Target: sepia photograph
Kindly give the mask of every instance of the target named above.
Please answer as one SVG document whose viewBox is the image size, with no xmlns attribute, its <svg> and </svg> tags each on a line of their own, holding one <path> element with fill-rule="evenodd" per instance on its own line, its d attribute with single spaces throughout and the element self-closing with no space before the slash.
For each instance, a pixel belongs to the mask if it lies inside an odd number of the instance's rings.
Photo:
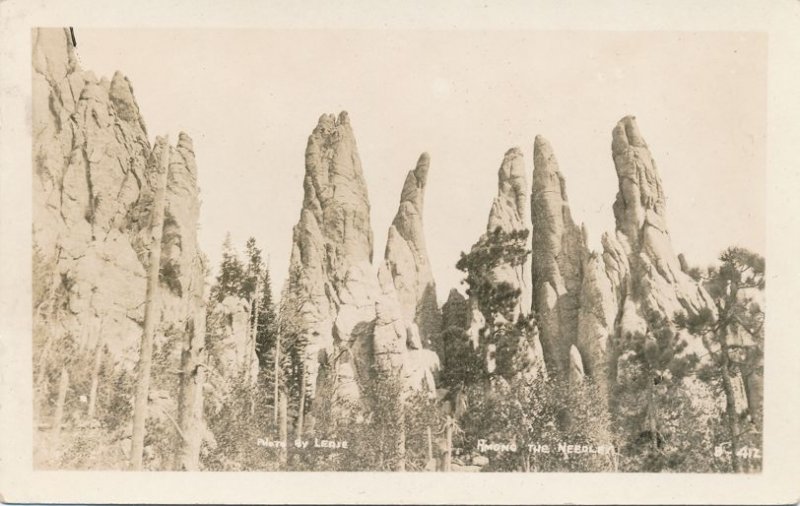
<svg viewBox="0 0 800 506">
<path fill-rule="evenodd" d="M 771 359 L 791 334 L 768 331 L 774 305 L 789 299 L 765 295 L 780 273 L 767 266 L 770 213 L 770 146 L 773 43 L 766 29 L 588 29 L 461 26 L 232 26 L 86 22 L 47 20 L 26 26 L 29 46 L 13 48 L 28 74 L 26 145 L 14 145 L 13 154 L 32 167 L 11 186 L 4 166 L 3 189 L 31 209 L 17 218 L 31 240 L 15 241 L 14 256 L 24 257 L 24 296 L 2 304 L 25 323 L 3 329 L 24 352 L 13 360 L 24 379 L 11 395 L 27 406 L 15 423 L 28 434 L 2 459 L 31 473 L 88 472 L 161 485 L 199 473 L 199 480 L 329 476 L 328 480 L 436 476 L 538 476 L 628 479 L 690 476 L 712 480 L 771 480 L 769 465 L 768 437 L 781 438 L 767 398 L 782 387 L 771 375 L 792 373 Z M 199 489 L 178 497 L 208 502 Z M 794 249 L 794 228 L 780 227 Z M 4 292 L 13 277 L 4 267 Z M 4 344 L 4 365 L 14 353 Z"/>
<path fill-rule="evenodd" d="M 581 34 L 559 43 L 560 34 L 503 34 L 270 32 L 68 29 L 33 30 L 33 319 L 35 467 L 49 469 L 392 471 L 503 471 L 758 472 L 761 465 L 765 277 L 764 238 L 765 36 L 734 34 Z M 598 91 L 612 90 L 601 105 L 564 114 L 564 105 L 537 103 L 547 91 L 579 89 L 589 76 Z M 669 98 L 699 105 L 679 120 L 645 100 L 678 85 Z M 568 74 L 542 77 L 538 70 L 560 56 L 582 53 L 590 63 Z M 638 99 L 647 104 L 643 120 L 662 137 L 651 147 L 630 108 Z M 148 121 L 147 103 L 158 103 L 157 125 L 187 125 L 171 142 Z M 94 60 L 104 71 L 130 61 L 141 80 L 115 70 L 100 78 L 89 66 Z M 236 78 L 223 87 L 204 75 L 209 64 Z M 337 56 L 307 67 L 300 56 L 315 51 Z M 201 50 L 190 69 L 160 70 Z M 327 98 L 331 107 L 348 100 L 351 112 L 319 110 Z M 156 60 L 142 57 L 160 46 L 174 53 Z M 705 142 L 678 144 L 674 129 Z M 674 223 L 687 229 L 676 237 L 694 239 L 680 244 L 670 234 Z M 392 66 L 397 79 L 373 88 Z M 559 137 L 558 151 L 545 136 L 549 128 Z M 723 72 L 730 79 L 724 86 L 709 86 Z M 678 82 L 690 74 L 701 89 Z M 358 75 L 354 83 L 342 77 L 342 69 Z M 605 62 L 596 73 L 591 57 Z M 231 111 L 226 121 L 216 103 Z"/>
</svg>

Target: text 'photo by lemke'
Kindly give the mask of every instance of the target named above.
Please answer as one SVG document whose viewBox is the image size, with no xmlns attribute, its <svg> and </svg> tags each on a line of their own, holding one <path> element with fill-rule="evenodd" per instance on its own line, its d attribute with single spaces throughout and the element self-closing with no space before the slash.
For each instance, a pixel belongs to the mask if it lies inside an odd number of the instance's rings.
<svg viewBox="0 0 800 506">
<path fill-rule="evenodd" d="M 557 82 L 528 57 L 520 34 L 412 33 L 292 34 L 149 30 L 119 31 L 75 27 L 32 30 L 34 463 L 35 469 L 241 471 L 681 472 L 761 472 L 765 270 L 762 229 L 731 224 L 722 204 L 694 212 L 678 195 L 743 207 L 763 221 L 763 200 L 747 200 L 746 191 L 763 192 L 763 147 L 757 147 L 741 195 L 713 185 L 714 178 L 737 177 L 736 152 L 716 167 L 707 162 L 724 149 L 707 143 L 659 145 L 656 140 L 676 138 L 675 116 L 692 116 L 691 107 L 664 115 L 622 108 L 637 104 L 614 99 L 652 82 L 636 75 L 640 54 L 630 54 L 630 67 L 590 72 L 599 94 L 590 100 L 603 116 L 572 102 L 570 87 L 553 85 L 548 99 L 534 84 Z M 620 34 L 592 35 L 549 47 L 552 53 L 612 50 Z M 330 51 L 330 66 L 309 69 L 300 53 Z M 337 57 L 348 62 L 350 91 L 341 91 Z M 553 63 L 566 82 L 584 82 L 583 77 Z M 174 69 L 185 45 L 199 56 Z M 132 66 L 100 77 L 88 69 L 106 72 L 108 63 Z M 136 52 L 148 44 L 163 44 L 163 54 Z M 696 167 L 679 163 L 698 153 Z M 688 65 L 708 66 L 685 55 Z"/>
</svg>

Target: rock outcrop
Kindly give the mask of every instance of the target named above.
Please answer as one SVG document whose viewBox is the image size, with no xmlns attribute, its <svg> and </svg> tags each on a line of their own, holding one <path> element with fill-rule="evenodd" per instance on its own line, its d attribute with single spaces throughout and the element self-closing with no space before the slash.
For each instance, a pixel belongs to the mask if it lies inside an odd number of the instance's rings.
<svg viewBox="0 0 800 506">
<path fill-rule="evenodd" d="M 199 205 L 196 166 L 191 139 L 181 132 L 176 147 L 169 147 L 159 138 L 152 147 L 129 80 L 117 71 L 110 82 L 79 68 L 67 29 L 35 29 L 32 36 L 33 78 L 32 86 L 33 160 L 34 354 L 37 389 L 46 396 L 52 371 L 66 363 L 73 383 L 78 384 L 103 366 L 107 376 L 128 377 L 137 362 L 142 330 L 146 285 L 145 278 L 151 244 L 150 220 L 158 160 L 165 149 L 170 149 L 170 163 L 166 194 L 166 216 L 162 241 L 160 317 L 155 343 L 159 359 L 153 367 L 152 396 L 167 395 L 174 407 L 178 386 L 174 373 L 165 371 L 179 368 L 182 353 L 187 346 L 202 346 L 202 333 L 206 310 L 202 299 L 205 265 L 197 244 Z M 101 365 L 85 367 L 85 359 Z M 122 397 L 131 393 L 119 390 L 114 394 Z M 98 400 L 97 413 L 105 408 Z"/>
<path fill-rule="evenodd" d="M 665 220 L 665 197 L 655 163 L 633 117 L 624 117 L 616 126 L 612 135 L 612 152 L 620 188 L 613 206 L 617 231 L 602 235 L 603 253 L 590 252 L 586 243 L 586 233 L 571 219 L 564 182 L 551 148 L 543 138 L 537 137 L 535 145 L 532 199 L 533 247 L 533 304 L 549 371 L 567 375 L 575 369 L 579 357 L 582 371 L 601 385 L 606 385 L 617 368 L 613 339 L 648 330 L 647 315 L 656 314 L 671 319 L 677 311 L 695 313 L 705 307 L 713 307 L 713 303 L 701 285 L 685 273 L 678 256 L 674 253 Z M 691 351 L 702 352 L 699 340 L 687 336 Z"/>
<path fill-rule="evenodd" d="M 486 231 L 471 249 L 471 255 L 487 247 L 496 248 L 492 243 L 498 237 L 511 237 L 515 234 L 523 234 L 516 240 L 527 244 L 531 230 L 529 207 L 530 198 L 523 153 L 517 146 L 506 151 L 498 173 L 498 191 L 491 206 Z M 523 319 L 527 319 L 531 312 L 531 257 L 527 253 L 521 262 L 504 259 L 494 260 L 485 278 L 495 291 L 513 290 L 519 293 L 513 308 L 501 310 L 499 314 L 485 315 L 478 298 L 471 296 L 468 301 L 470 320 L 466 333 L 475 349 L 485 348 L 485 366 L 488 372 L 493 373 L 497 365 L 496 344 L 487 342 L 484 348 L 481 342 L 482 329 L 499 324 L 510 324 L 515 325 Z M 520 372 L 538 374 L 544 370 L 542 348 L 536 328 L 532 328 L 520 337 L 519 350 L 526 355 L 529 370 Z M 486 321 L 493 317 L 495 321 Z"/>
<path fill-rule="evenodd" d="M 424 152 L 419 158 L 415 169 L 408 173 L 402 190 L 399 207 L 388 233 L 385 254 L 385 264 L 390 273 L 405 321 L 415 323 L 419 336 L 409 340 L 408 346 L 412 349 L 438 349 L 436 341 L 441 330 L 441 316 L 436 297 L 436 287 L 427 252 L 423 224 L 423 212 L 424 194 L 430 162 L 430 156 Z"/>
<path fill-rule="evenodd" d="M 375 305 L 378 286 L 371 264 L 373 252 L 373 237 L 370 225 L 370 204 L 354 136 L 346 111 L 338 116 L 322 115 L 308 140 L 305 159 L 304 198 L 299 222 L 294 228 L 286 306 L 297 315 L 298 330 L 307 340 L 305 366 L 313 398 L 320 363 L 331 370 L 325 373 L 326 382 L 338 383 L 340 374 L 364 375 L 368 374 Z"/>
<path fill-rule="evenodd" d="M 346 111 L 337 116 L 323 114 L 308 141 L 303 206 L 300 219 L 294 230 L 290 275 L 282 310 L 294 314 L 294 324 L 307 341 L 304 362 L 313 398 L 318 390 L 320 396 L 356 401 L 361 388 L 376 373 L 401 377 L 409 387 L 433 390 L 433 374 L 438 368 L 438 359 L 430 347 L 440 325 L 433 278 L 427 256 L 422 225 L 422 212 L 428 157 L 423 155 L 414 171 L 409 174 L 401 196 L 400 208 L 390 230 L 384 260 L 376 276 L 372 264 L 373 246 L 368 195 L 352 129 Z"/>
<path fill-rule="evenodd" d="M 581 307 L 580 296 L 584 266 L 588 250 L 583 232 L 574 222 L 571 216 L 564 179 L 550 145 L 543 137 L 537 136 L 534 143 L 534 166 L 531 199 L 533 275 L 533 305 L 548 371 L 558 374 L 565 373 L 568 369 L 571 346 L 578 342 L 578 315 Z"/>
<path fill-rule="evenodd" d="M 499 229 L 507 233 L 526 230 L 530 235 L 531 225 L 529 207 L 529 190 L 523 154 L 519 147 L 515 147 L 508 150 L 505 154 L 498 173 L 498 192 L 493 201 L 487 224 L 487 234 Z M 516 266 L 501 264 L 496 267 L 493 272 L 494 281 L 498 283 L 505 282 L 520 290 L 518 305 L 513 318 L 529 313 L 531 306 L 531 261 L 529 256 L 522 265 Z"/>
<path fill-rule="evenodd" d="M 250 316 L 251 306 L 246 300 L 233 296 L 227 296 L 223 301 L 211 304 L 207 320 L 208 324 L 207 333 L 214 338 L 209 343 L 209 363 L 219 374 L 220 378 L 212 378 L 212 383 L 217 379 L 247 380 L 251 384 L 255 383 L 259 366 L 256 354 L 254 335 L 252 336 Z"/>
<path fill-rule="evenodd" d="M 694 313 L 705 307 L 714 307 L 713 302 L 705 290 L 681 269 L 680 262 L 673 250 L 665 218 L 665 197 L 656 165 L 633 117 L 628 116 L 619 121 L 612 134 L 612 152 L 619 183 L 619 190 L 613 207 L 616 223 L 616 234 L 603 237 L 604 256 L 612 282 L 616 288 L 621 309 L 619 336 L 642 328 L 642 318 L 650 311 L 671 317 L 678 311 Z M 636 314 L 631 313 L 635 306 Z"/>
</svg>

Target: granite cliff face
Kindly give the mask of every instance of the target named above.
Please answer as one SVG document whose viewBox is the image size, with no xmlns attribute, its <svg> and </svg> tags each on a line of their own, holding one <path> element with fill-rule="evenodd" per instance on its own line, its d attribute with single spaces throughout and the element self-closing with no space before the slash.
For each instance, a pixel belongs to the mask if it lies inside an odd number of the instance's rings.
<svg viewBox="0 0 800 506">
<path fill-rule="evenodd" d="M 366 375 L 369 369 L 368 352 L 375 313 L 375 298 L 378 291 L 377 281 L 372 271 L 373 239 L 370 223 L 368 195 L 354 136 L 346 113 L 342 112 L 339 116 L 323 115 L 308 140 L 304 184 L 304 199 L 299 222 L 294 229 L 289 282 L 286 293 L 299 316 L 298 324 L 307 341 L 305 364 L 313 395 L 320 365 L 329 369 L 324 377 L 334 385 L 341 383 L 352 384 L 356 374 Z M 357 388 L 338 388 L 339 393 L 350 398 L 357 397 Z"/>
<path fill-rule="evenodd" d="M 513 147 L 505 153 L 498 174 L 498 190 L 491 207 L 487 223 L 487 230 L 472 248 L 472 253 L 486 245 L 499 232 L 506 234 L 524 232 L 528 238 L 532 227 L 529 212 L 530 192 L 527 179 L 523 153 L 519 147 Z M 531 257 L 527 254 L 522 263 L 516 264 L 503 260 L 496 262 L 488 274 L 488 281 L 494 287 L 505 286 L 519 293 L 516 304 L 509 313 L 495 316 L 506 323 L 515 324 L 531 314 Z M 467 302 L 470 319 L 466 332 L 474 348 L 478 349 L 481 345 L 481 333 L 487 326 L 502 323 L 498 321 L 487 321 L 487 316 L 482 313 L 477 300 L 470 296 Z M 536 374 L 543 372 L 544 366 L 542 348 L 536 328 L 532 328 L 530 332 L 521 337 L 526 343 L 520 343 L 530 367 L 528 372 Z M 496 369 L 496 344 L 487 344 L 485 361 L 488 373 Z M 457 299 L 452 292 L 448 302 L 456 303 Z"/>
<path fill-rule="evenodd" d="M 498 192 L 492 203 L 487 225 L 487 233 L 491 233 L 499 228 L 505 233 L 526 230 L 530 233 L 531 225 L 529 210 L 529 189 L 526 172 L 523 153 L 517 146 L 508 150 L 505 154 L 498 173 Z M 530 286 L 531 272 L 531 262 L 529 257 L 521 266 L 515 266 L 500 264 L 493 272 L 494 279 L 497 283 L 506 282 L 521 291 L 518 304 L 513 317 L 529 314 L 531 305 L 531 290 Z"/>
<path fill-rule="evenodd" d="M 414 170 L 409 172 L 402 189 L 399 208 L 388 233 L 384 262 L 378 275 L 384 298 L 377 311 L 379 320 L 387 307 L 392 307 L 394 298 L 398 304 L 401 321 L 398 333 L 406 338 L 398 340 L 402 346 L 400 352 L 404 359 L 402 370 L 406 385 L 413 389 L 423 388 L 433 392 L 435 388 L 434 374 L 438 372 L 440 359 L 436 352 L 441 350 L 439 336 L 441 329 L 441 314 L 436 298 L 436 288 L 427 253 L 423 224 L 423 210 L 424 194 L 430 162 L 428 153 L 422 153 Z M 376 326 L 375 342 L 377 347 L 380 343 L 379 334 L 380 327 Z"/>
<path fill-rule="evenodd" d="M 713 302 L 703 288 L 682 270 L 677 256 L 674 252 L 665 219 L 665 197 L 656 165 L 633 117 L 629 116 L 619 121 L 612 133 L 612 152 L 619 183 L 619 191 L 613 206 L 616 223 L 616 234 L 603 236 L 604 258 L 621 310 L 618 332 L 621 335 L 641 329 L 643 324 L 642 317 L 649 310 L 671 317 L 678 311 L 694 313 L 705 307 L 714 308 Z"/>
<path fill-rule="evenodd" d="M 159 138 L 151 145 L 128 78 L 117 72 L 109 82 L 79 68 L 67 29 L 36 29 L 33 34 L 33 166 L 34 352 L 36 387 L 41 393 L 49 391 L 54 373 L 63 366 L 76 386 L 102 368 L 117 377 L 129 377 L 137 361 L 142 329 L 146 285 L 145 274 L 153 239 L 149 229 L 158 162 L 164 149 L 170 150 L 164 231 L 162 240 L 160 322 L 155 344 L 161 362 L 153 370 L 153 397 L 166 399 L 166 404 L 175 407 L 178 382 L 158 367 L 179 367 L 184 349 L 193 346 L 202 351 L 204 310 L 203 291 L 205 264 L 196 242 L 199 206 L 196 166 L 191 139 L 182 132 L 173 148 Z M 97 411 L 104 408 L 98 400 Z"/>
<path fill-rule="evenodd" d="M 134 364 L 137 351 L 145 285 L 144 271 L 148 260 L 150 210 L 153 196 L 153 169 L 163 148 L 159 142 L 151 148 L 129 81 L 117 72 L 110 83 L 78 68 L 67 31 L 57 29 L 37 29 L 34 34 L 33 116 L 34 198 L 33 232 L 35 253 L 49 275 L 43 280 L 49 291 L 41 300 L 47 303 L 58 301 L 50 310 L 60 310 L 60 315 L 54 323 L 64 335 L 69 335 L 82 346 L 94 348 L 97 336 L 86 329 L 101 329 L 107 346 L 119 365 L 129 370 Z M 197 246 L 196 231 L 199 211 L 197 173 L 191 139 L 181 132 L 176 148 L 172 146 L 161 265 L 164 299 L 162 320 L 179 328 L 189 313 L 198 309 L 190 294 L 201 292 L 205 267 Z"/>
<path fill-rule="evenodd" d="M 602 235 L 603 253 L 591 252 L 586 245 L 586 234 L 571 218 L 564 182 L 551 148 L 543 138 L 537 137 L 535 145 L 532 203 L 533 241 L 533 304 L 549 370 L 575 377 L 579 370 L 605 386 L 616 369 L 614 339 L 638 332 L 647 332 L 647 314 L 658 314 L 671 319 L 677 311 L 695 313 L 705 307 L 713 308 L 713 302 L 703 288 L 683 271 L 678 256 L 674 253 L 665 220 L 665 197 L 655 163 L 633 117 L 624 117 L 614 129 L 612 136 L 612 152 L 620 188 L 613 207 L 616 220 L 616 232 Z M 691 351 L 701 351 L 701 343 L 687 335 Z"/>
<path fill-rule="evenodd" d="M 384 261 L 376 274 L 372 265 L 373 239 L 370 223 L 370 205 L 354 135 L 346 111 L 337 116 L 323 114 L 309 139 L 306 152 L 305 194 L 300 219 L 294 230 L 289 280 L 286 290 L 287 307 L 295 307 L 297 327 L 307 340 L 305 363 L 312 396 L 319 390 L 319 395 L 352 401 L 359 398 L 361 388 L 374 372 L 404 377 L 410 387 L 433 389 L 432 375 L 439 362 L 426 351 L 439 325 L 434 283 L 426 253 L 422 224 L 423 195 L 429 159 L 424 155 L 406 180 L 401 197 L 400 208 L 390 229 Z"/>
<path fill-rule="evenodd" d="M 441 329 L 441 317 L 436 297 L 436 287 L 427 252 L 423 224 L 423 214 L 424 194 L 430 162 L 430 156 L 424 152 L 419 158 L 415 169 L 409 172 L 402 190 L 399 208 L 389 230 L 385 252 L 385 264 L 390 273 L 406 321 L 411 322 L 418 328 L 419 339 L 413 338 L 409 344 L 413 349 L 428 348 L 437 348 L 435 342 Z"/>
<path fill-rule="evenodd" d="M 534 166 L 531 198 L 533 277 L 533 305 L 548 370 L 554 373 L 565 373 L 570 359 L 570 347 L 576 344 L 578 333 L 578 315 L 581 306 L 580 297 L 583 269 L 587 254 L 586 241 L 581 229 L 575 224 L 571 216 L 564 179 L 550 145 L 543 137 L 537 136 L 534 143 Z"/>
</svg>

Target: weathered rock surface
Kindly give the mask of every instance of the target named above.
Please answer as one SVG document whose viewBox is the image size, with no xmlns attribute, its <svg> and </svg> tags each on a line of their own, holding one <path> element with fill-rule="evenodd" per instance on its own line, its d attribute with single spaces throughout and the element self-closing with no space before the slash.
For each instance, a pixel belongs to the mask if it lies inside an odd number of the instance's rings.
<svg viewBox="0 0 800 506">
<path fill-rule="evenodd" d="M 531 225 L 529 207 L 529 188 L 527 179 L 523 153 L 517 146 L 508 150 L 505 154 L 498 173 L 498 192 L 493 202 L 487 224 L 487 234 L 499 229 L 505 232 L 511 232 L 527 230 L 530 235 Z M 521 291 L 514 320 L 517 316 L 530 313 L 531 301 L 531 261 L 528 257 L 521 266 L 513 266 L 506 264 L 500 264 L 493 272 L 496 283 L 505 282 Z"/>
<path fill-rule="evenodd" d="M 405 321 L 414 323 L 418 329 L 419 338 L 410 339 L 408 345 L 410 349 L 438 349 L 436 341 L 441 330 L 441 316 L 436 298 L 436 287 L 427 252 L 423 224 L 423 208 L 425 187 L 431 158 L 424 152 L 419 158 L 415 169 L 409 172 L 403 187 L 398 211 L 389 230 L 385 253 L 385 264 L 390 272 Z"/>
<path fill-rule="evenodd" d="M 603 253 L 589 252 L 586 243 L 586 232 L 578 227 L 571 218 L 564 182 L 551 148 L 543 138 L 537 137 L 535 145 L 532 199 L 533 249 L 533 302 L 548 370 L 574 377 L 579 362 L 581 371 L 605 387 L 616 369 L 618 350 L 614 350 L 614 338 L 648 330 L 647 315 L 658 314 L 671 319 L 678 310 L 693 313 L 704 307 L 713 307 L 713 302 L 702 287 L 685 273 L 678 256 L 674 253 L 665 220 L 665 196 L 655 163 L 633 117 L 625 117 L 617 124 L 612 133 L 612 152 L 620 188 L 613 207 L 616 221 L 616 232 L 602 235 Z M 701 343 L 688 336 L 691 350 L 702 353 Z"/>
<path fill-rule="evenodd" d="M 251 335 L 250 312 L 250 304 L 244 299 L 233 296 L 228 296 L 223 301 L 212 305 L 208 315 L 208 336 L 214 338 L 209 341 L 209 363 L 222 378 L 229 379 L 247 379 L 254 385 L 258 372 L 258 361 L 255 351 L 255 341 Z"/>
<path fill-rule="evenodd" d="M 472 251 L 484 244 L 498 231 L 508 234 L 515 232 L 525 232 L 529 237 L 532 226 L 529 213 L 530 198 L 523 153 L 517 146 L 508 150 L 505 154 L 498 172 L 498 191 L 493 201 L 487 224 L 487 231 L 473 247 Z M 531 311 L 531 258 L 528 254 L 522 263 L 516 265 L 502 260 L 492 267 L 488 278 L 495 287 L 503 285 L 520 292 L 516 305 L 510 313 L 494 316 L 508 323 L 516 323 L 522 318 L 527 318 Z M 465 330 L 475 350 L 481 348 L 481 331 L 488 325 L 493 325 L 500 322 L 486 322 L 487 316 L 483 314 L 476 298 L 470 297 L 467 302 L 470 318 L 469 323 Z M 542 372 L 544 364 L 538 332 L 533 328 L 531 333 L 522 337 L 521 347 L 531 365 L 529 372 L 537 374 Z M 487 344 L 485 351 L 485 366 L 489 372 L 494 372 L 496 365 L 495 344 Z"/>
<path fill-rule="evenodd" d="M 628 116 L 619 121 L 612 134 L 612 152 L 619 183 L 619 191 L 613 206 L 616 223 L 616 234 L 603 237 L 604 259 L 609 268 L 608 272 L 616 291 L 618 304 L 621 310 L 617 335 L 621 336 L 643 329 L 645 315 L 652 312 L 671 318 L 679 311 L 694 313 L 705 307 L 714 308 L 713 302 L 705 290 L 681 269 L 680 262 L 673 249 L 665 218 L 665 197 L 656 165 L 633 117 Z M 698 340 L 689 340 L 692 351 L 702 352 Z"/>
<path fill-rule="evenodd" d="M 62 364 L 65 356 L 73 357 L 68 364 L 76 364 L 97 352 L 112 374 L 129 375 L 138 360 L 145 296 L 145 276 L 151 244 L 150 219 L 157 163 L 166 144 L 159 140 L 152 147 L 129 81 L 118 71 L 109 82 L 79 68 L 67 29 L 35 29 L 32 42 L 33 56 L 32 99 L 33 151 L 34 350 L 37 378 L 45 379 L 51 364 Z M 176 391 L 177 382 L 173 373 L 170 382 L 158 370 L 167 363 L 178 368 L 182 347 L 188 346 L 187 321 L 206 318 L 202 295 L 205 266 L 197 245 L 199 205 L 196 167 L 191 139 L 182 133 L 171 153 L 161 265 L 161 320 L 155 341 L 156 353 L 167 358 L 153 367 L 153 391 Z M 79 382 L 92 368 L 78 366 L 70 376 Z"/>
<path fill-rule="evenodd" d="M 297 325 L 308 341 L 305 360 L 310 386 L 315 387 L 321 359 L 323 364 L 331 370 L 325 375 L 326 381 L 338 383 L 338 368 L 346 363 L 356 376 L 368 373 L 370 339 L 375 313 L 375 299 L 378 292 L 377 280 L 372 269 L 373 239 L 370 223 L 368 194 L 352 129 L 346 111 L 338 116 L 323 115 L 307 141 L 303 205 L 299 222 L 294 229 L 289 278 L 287 289 L 289 303 L 299 315 Z"/>
<path fill-rule="evenodd" d="M 537 136 L 534 143 L 534 166 L 531 199 L 533 276 L 533 305 L 548 371 L 558 374 L 565 373 L 568 369 L 570 346 L 577 342 L 583 268 L 588 252 L 583 232 L 574 222 L 571 216 L 564 179 L 550 145 L 543 137 Z"/>
<path fill-rule="evenodd" d="M 337 117 L 323 114 L 309 139 L 306 154 L 305 194 L 300 220 L 294 230 L 289 282 L 286 288 L 284 308 L 297 314 L 295 323 L 307 339 L 305 362 L 310 383 L 320 396 L 356 401 L 360 395 L 360 388 L 375 374 L 399 377 L 408 388 L 434 390 L 434 375 L 438 369 L 438 357 L 430 348 L 439 331 L 441 318 L 435 296 L 435 286 L 425 246 L 422 213 L 429 158 L 424 153 L 407 177 L 401 196 L 399 209 L 390 229 L 384 259 L 376 276 L 372 265 L 373 243 L 368 195 L 352 129 L 346 111 Z"/>
</svg>

